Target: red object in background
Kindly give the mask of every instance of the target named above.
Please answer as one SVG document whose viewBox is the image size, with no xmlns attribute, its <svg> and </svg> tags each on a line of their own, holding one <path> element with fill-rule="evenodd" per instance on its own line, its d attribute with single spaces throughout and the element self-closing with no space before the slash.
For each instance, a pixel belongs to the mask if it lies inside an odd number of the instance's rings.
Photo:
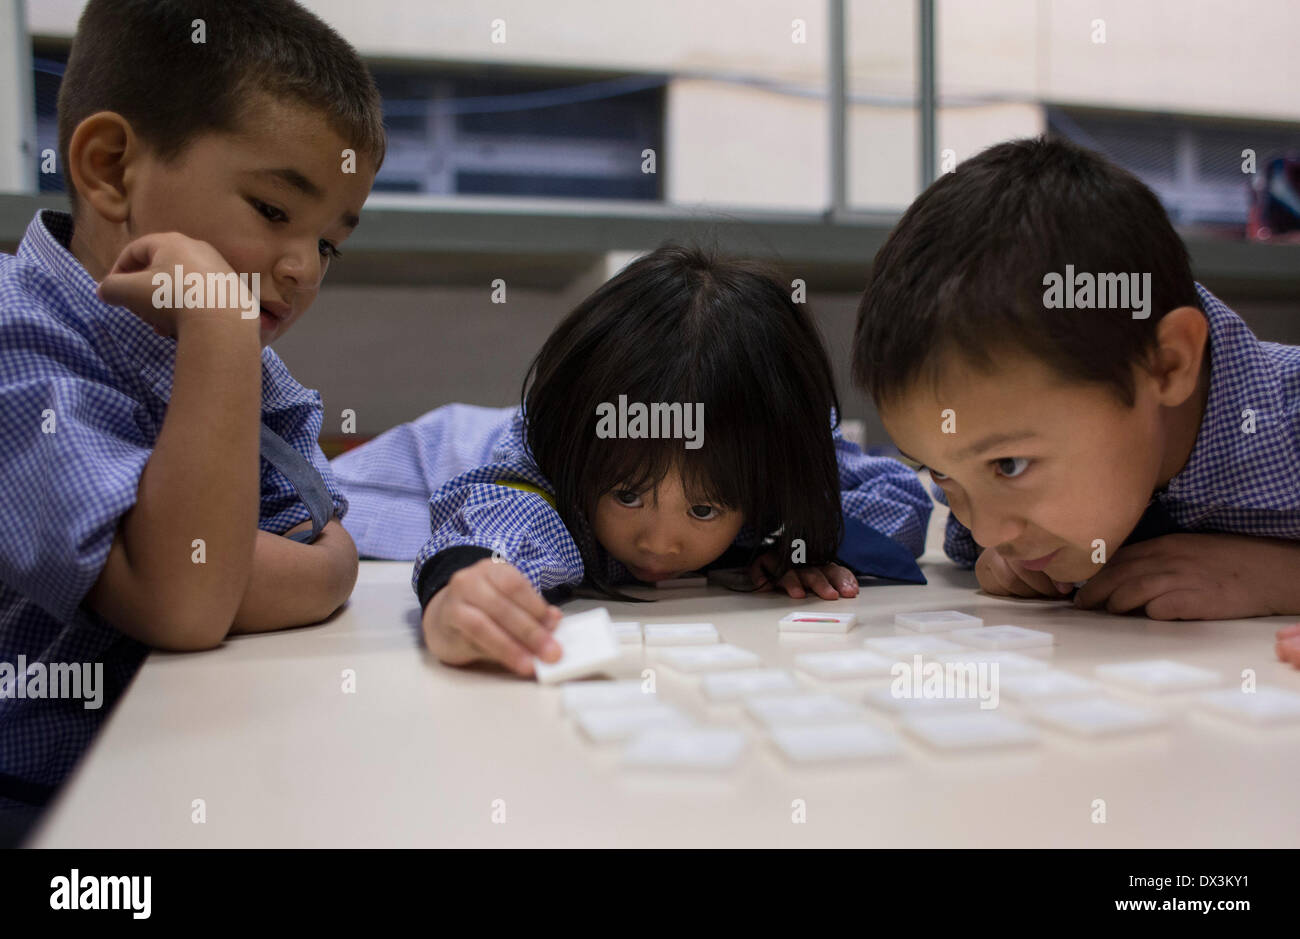
<svg viewBox="0 0 1300 939">
<path fill-rule="evenodd" d="M 1262 172 L 1257 174 L 1252 184 L 1251 199 L 1246 232 L 1248 240 L 1300 243 L 1300 154 L 1291 153 L 1271 159 Z"/>
</svg>

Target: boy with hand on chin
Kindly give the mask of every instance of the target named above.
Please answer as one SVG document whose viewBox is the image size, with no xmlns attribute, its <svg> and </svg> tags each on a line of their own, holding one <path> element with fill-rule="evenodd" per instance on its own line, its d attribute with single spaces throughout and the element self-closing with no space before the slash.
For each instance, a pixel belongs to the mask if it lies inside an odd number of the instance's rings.
<svg viewBox="0 0 1300 939">
<path fill-rule="evenodd" d="M 111 707 L 150 647 L 180 651 L 213 648 L 231 632 L 258 632 L 318 622 L 345 602 L 357 577 L 357 551 L 338 520 L 347 508 L 316 442 L 323 418 L 320 395 L 299 385 L 269 346 L 308 309 L 339 246 L 354 228 L 385 149 L 380 101 L 370 75 L 352 48 L 317 18 L 288 0 L 90 0 L 79 23 L 59 98 L 60 149 L 74 213 L 38 212 L 15 256 L 0 256 L 0 513 L 0 663 L 103 663 L 103 700 Z M 110 708 L 86 709 L 80 701 L 21 698 L 0 693 L 0 830 L 17 831 L 63 780 Z M 260 303 L 209 288 L 231 276 L 260 284 Z M 179 272 L 209 290 L 160 289 Z"/>
<path fill-rule="evenodd" d="M 974 567 L 981 587 L 993 595 L 1061 598 L 1075 589 L 1075 605 L 1117 613 L 1140 611 L 1154 619 L 1222 619 L 1300 613 L 1300 348 L 1260 341 L 1229 308 L 1193 280 L 1186 251 L 1155 195 L 1137 179 L 1098 156 L 1064 141 L 1034 138 L 993 146 L 939 179 L 911 206 L 878 254 L 859 311 L 854 354 L 854 381 L 871 393 L 899 450 L 925 465 L 951 509 L 944 549 L 953 560 Z"/>
</svg>

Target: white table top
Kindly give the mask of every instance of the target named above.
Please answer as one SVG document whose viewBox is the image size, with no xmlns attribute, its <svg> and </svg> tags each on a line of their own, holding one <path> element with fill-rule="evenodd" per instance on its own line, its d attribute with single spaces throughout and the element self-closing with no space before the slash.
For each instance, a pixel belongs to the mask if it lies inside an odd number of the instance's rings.
<svg viewBox="0 0 1300 939">
<path fill-rule="evenodd" d="M 739 708 L 708 704 L 691 678 L 658 667 L 659 694 L 705 720 L 745 729 L 750 746 L 740 765 L 720 773 L 630 771 L 619 766 L 615 749 L 589 744 L 560 711 L 559 690 L 483 668 L 446 668 L 422 650 L 408 564 L 365 563 L 350 605 L 326 625 L 238 639 L 202 654 L 152 654 L 33 841 L 38 847 L 473 846 L 1080 846 L 1084 847 L 1289 846 L 1300 844 L 1300 725 L 1269 730 L 1245 728 L 1191 710 L 1186 694 L 1157 700 L 1174 718 L 1166 730 L 1090 743 L 1047 731 L 1038 747 L 1001 753 L 941 756 L 906 738 L 902 756 L 877 764 L 819 770 L 788 764 Z M 714 622 L 725 640 L 758 651 L 766 664 L 787 666 L 800 650 L 859 648 L 864 637 L 895 634 L 894 613 L 952 608 L 1055 633 L 1054 666 L 1089 677 L 1095 664 L 1162 657 L 1215 669 L 1234 687 L 1243 669 L 1255 669 L 1260 684 L 1300 691 L 1300 674 L 1273 656 L 1273 633 L 1290 619 L 1170 623 L 1076 612 L 1065 604 L 995 599 L 976 592 L 973 574 L 927 561 L 928 586 L 869 586 L 855 599 L 828 603 L 710 588 L 658 592 L 654 605 L 574 600 L 566 612 L 607 605 L 615 620 Z M 776 621 L 789 610 L 819 608 L 857 611 L 859 624 L 848 636 L 779 637 Z M 639 677 L 643 651 L 629 653 L 615 677 Z M 344 669 L 355 669 L 356 693 L 342 693 Z M 1095 799 L 1105 799 L 1107 822 L 1092 822 Z M 205 801 L 206 823 L 191 822 L 195 799 Z M 866 685 L 834 683 L 836 693 L 859 695 Z M 795 823 L 795 800 L 803 800 L 805 822 Z"/>
</svg>

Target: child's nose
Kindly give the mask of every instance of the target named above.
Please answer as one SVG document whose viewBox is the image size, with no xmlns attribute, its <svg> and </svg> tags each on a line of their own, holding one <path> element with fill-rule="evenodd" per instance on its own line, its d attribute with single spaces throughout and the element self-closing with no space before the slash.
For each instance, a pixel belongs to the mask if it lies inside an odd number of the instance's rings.
<svg viewBox="0 0 1300 939">
<path fill-rule="evenodd" d="M 679 552 L 680 541 L 669 526 L 663 525 L 652 525 L 642 530 L 641 536 L 638 542 L 638 548 L 649 555 L 662 559 L 669 559 Z"/>
<path fill-rule="evenodd" d="M 992 547 L 1015 541 L 1024 532 L 1025 524 L 1019 517 L 996 506 L 986 506 L 978 507 L 973 504 L 967 510 L 971 518 L 970 531 L 977 543 L 986 547 Z"/>
<path fill-rule="evenodd" d="M 310 249 L 295 243 L 291 248 L 283 252 L 275 264 L 274 275 L 277 280 L 290 282 L 297 288 L 313 288 L 318 287 L 323 275 L 323 268 L 318 249 L 313 245 Z"/>
</svg>

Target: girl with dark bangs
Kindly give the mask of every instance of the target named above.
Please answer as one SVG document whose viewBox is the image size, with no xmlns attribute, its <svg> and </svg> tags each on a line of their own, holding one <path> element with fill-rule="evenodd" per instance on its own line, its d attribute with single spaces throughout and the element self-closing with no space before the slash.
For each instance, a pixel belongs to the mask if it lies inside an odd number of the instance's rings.
<svg viewBox="0 0 1300 939">
<path fill-rule="evenodd" d="M 837 432 L 838 406 L 829 359 L 815 326 L 781 281 L 763 266 L 669 244 L 630 264 L 575 308 L 551 335 L 528 369 L 519 409 L 490 409 L 450 404 L 336 459 L 332 465 L 351 506 L 344 522 L 364 557 L 416 558 L 413 584 L 424 608 L 423 631 L 430 650 L 451 665 L 489 659 L 530 676 L 534 655 L 551 662 L 561 654 L 550 634 L 561 614 L 545 600 L 583 582 L 622 600 L 619 585 L 668 579 L 713 566 L 746 566 L 753 589 L 779 588 L 800 599 L 809 591 L 826 600 L 858 595 L 857 572 L 916 580 L 931 503 L 912 471 L 897 461 L 865 455 Z"/>
</svg>

